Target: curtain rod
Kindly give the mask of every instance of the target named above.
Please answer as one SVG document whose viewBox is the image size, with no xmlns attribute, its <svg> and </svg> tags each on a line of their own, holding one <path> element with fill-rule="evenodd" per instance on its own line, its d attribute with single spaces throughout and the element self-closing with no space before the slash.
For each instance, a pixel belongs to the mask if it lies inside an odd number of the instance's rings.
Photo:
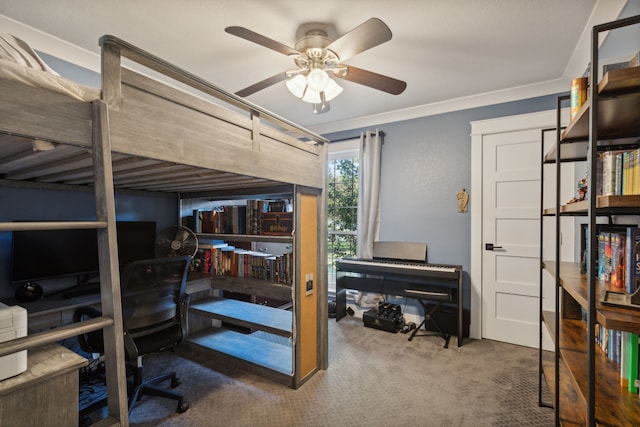
<svg viewBox="0 0 640 427">
<path fill-rule="evenodd" d="M 360 138 L 360 135 L 357 135 L 357 136 L 341 138 L 341 139 L 330 140 L 330 143 L 339 142 L 349 140 L 356 139 Z M 385 133 L 382 131 L 377 132 L 383 137 L 385 136 Z M 375 133 L 374 131 L 370 131 L 368 132 L 372 134 Z"/>
</svg>

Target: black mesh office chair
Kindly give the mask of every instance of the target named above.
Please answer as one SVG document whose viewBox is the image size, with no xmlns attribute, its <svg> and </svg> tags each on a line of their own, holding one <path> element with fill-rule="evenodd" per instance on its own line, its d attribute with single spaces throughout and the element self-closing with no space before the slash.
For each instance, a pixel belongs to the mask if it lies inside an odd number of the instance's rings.
<svg viewBox="0 0 640 427">
<path fill-rule="evenodd" d="M 185 291 L 187 274 L 191 260 L 190 256 L 181 256 L 136 261 L 127 265 L 121 275 L 121 293 L 124 333 L 124 345 L 127 362 L 132 366 L 132 375 L 133 379 L 129 393 L 129 414 L 133 409 L 137 401 L 146 395 L 169 398 L 177 401 L 177 413 L 183 413 L 188 409 L 189 405 L 182 395 L 159 385 L 169 380 L 171 389 L 177 387 L 180 383 L 174 371 L 148 380 L 143 379 L 143 356 L 155 352 L 174 347 L 186 337 L 188 329 L 187 319 L 188 297 Z M 78 337 L 80 346 L 84 351 L 92 353 L 103 353 L 102 331 L 98 331 Z M 74 316 L 77 322 L 86 316 L 92 317 L 100 314 L 96 310 L 79 307 Z M 98 405 L 94 403 L 88 408 L 81 410 L 81 416 L 95 410 Z"/>
</svg>

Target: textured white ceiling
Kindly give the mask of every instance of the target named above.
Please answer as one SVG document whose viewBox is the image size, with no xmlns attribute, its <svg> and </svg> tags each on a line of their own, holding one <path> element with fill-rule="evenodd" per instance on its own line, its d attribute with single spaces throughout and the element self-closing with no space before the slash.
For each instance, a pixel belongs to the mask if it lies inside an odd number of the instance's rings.
<svg viewBox="0 0 640 427">
<path fill-rule="evenodd" d="M 173 63 L 230 92 L 234 92 L 283 70 L 293 68 L 293 61 L 284 55 L 225 33 L 224 28 L 231 25 L 243 26 L 293 48 L 298 27 L 306 22 L 322 22 L 332 24 L 340 36 L 371 17 L 381 18 L 390 28 L 394 36 L 390 41 L 351 58 L 345 63 L 407 81 L 407 91 L 396 96 L 349 82 L 340 81 L 345 91 L 331 103 L 331 112 L 313 116 L 310 106 L 293 97 L 281 82 L 251 96 L 247 99 L 288 119 L 323 133 L 450 110 L 568 90 L 568 80 L 584 71 L 588 61 L 588 46 L 583 41 L 592 25 L 616 18 L 626 2 L 622 0 L 324 0 L 134 0 L 89 1 L 85 0 L 0 0 L 0 30 L 12 32 L 43 52 L 98 70 L 98 38 L 104 34 L 112 34 Z"/>
</svg>

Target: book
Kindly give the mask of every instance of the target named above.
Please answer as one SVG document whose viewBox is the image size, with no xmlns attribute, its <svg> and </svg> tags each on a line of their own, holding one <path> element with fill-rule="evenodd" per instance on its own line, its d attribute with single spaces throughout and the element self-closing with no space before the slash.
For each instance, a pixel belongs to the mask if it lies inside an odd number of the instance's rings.
<svg viewBox="0 0 640 427">
<path fill-rule="evenodd" d="M 628 361 L 630 340 L 629 332 L 621 331 L 620 357 L 619 367 L 620 369 L 620 384 L 623 388 L 627 388 L 629 379 L 628 375 L 629 373 L 629 365 Z"/>
<path fill-rule="evenodd" d="M 622 191 L 622 195 L 626 195 L 630 194 L 629 191 L 629 152 L 624 152 L 623 155 L 623 174 Z"/>
<path fill-rule="evenodd" d="M 625 240 L 625 253 L 626 259 L 625 263 L 626 267 L 625 282 L 625 291 L 630 294 L 635 292 L 640 285 L 640 228 L 634 227 L 628 227 Z"/>
<path fill-rule="evenodd" d="M 570 118 L 572 119 L 575 117 L 587 98 L 588 77 L 580 77 L 572 80 L 571 85 L 570 108 Z"/>
<path fill-rule="evenodd" d="M 263 212 L 260 219 L 261 223 L 261 235 L 275 235 L 286 236 L 291 235 L 293 228 L 293 212 Z"/>
<path fill-rule="evenodd" d="M 614 187 L 614 195 L 623 195 L 623 158 L 624 152 L 617 152 L 615 156 L 615 164 Z"/>
<path fill-rule="evenodd" d="M 601 158 L 602 166 L 602 195 L 607 196 L 615 194 L 615 178 L 616 174 L 615 167 L 615 153 L 612 151 L 607 151 L 600 154 Z"/>
<path fill-rule="evenodd" d="M 610 232 L 611 259 L 610 284 L 614 291 L 623 291 L 625 288 L 625 247 L 626 233 L 624 234 L 620 232 Z"/>
<path fill-rule="evenodd" d="M 629 392 L 637 393 L 639 388 L 635 385 L 635 381 L 638 377 L 638 334 L 634 333 L 629 333 L 629 345 L 627 358 L 628 366 L 628 372 L 627 376 L 628 380 L 628 388 L 627 388 Z"/>
<path fill-rule="evenodd" d="M 611 278 L 611 241 L 610 239 L 611 233 L 607 231 L 601 231 L 598 235 L 598 280 L 604 282 L 609 283 Z"/>
<path fill-rule="evenodd" d="M 636 149 L 634 152 L 634 165 L 632 173 L 632 178 L 633 182 L 632 186 L 634 195 L 640 194 L 640 149 Z"/>
</svg>

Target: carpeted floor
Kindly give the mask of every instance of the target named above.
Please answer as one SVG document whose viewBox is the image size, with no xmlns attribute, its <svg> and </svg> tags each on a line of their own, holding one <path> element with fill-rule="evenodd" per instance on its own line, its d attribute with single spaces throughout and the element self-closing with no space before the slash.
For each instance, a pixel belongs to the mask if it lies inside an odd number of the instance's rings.
<svg viewBox="0 0 640 427">
<path fill-rule="evenodd" d="M 182 414 L 175 413 L 175 403 L 156 398 L 145 397 L 131 415 L 131 426 L 448 426 L 553 426 L 553 409 L 538 407 L 538 350 L 487 340 L 467 340 L 459 348 L 454 337 L 448 349 L 443 348 L 443 339 L 436 337 L 417 337 L 409 343 L 405 334 L 396 334 L 363 327 L 361 319 L 351 317 L 336 323 L 332 318 L 329 322 L 329 369 L 318 373 L 296 391 L 250 374 L 217 366 L 202 353 L 181 347 L 175 353 L 167 352 L 150 356 L 146 360 L 147 375 L 176 369 L 183 382 L 176 390 L 182 391 L 190 402 L 190 409 Z M 545 401 L 550 401 L 545 389 Z"/>
</svg>

